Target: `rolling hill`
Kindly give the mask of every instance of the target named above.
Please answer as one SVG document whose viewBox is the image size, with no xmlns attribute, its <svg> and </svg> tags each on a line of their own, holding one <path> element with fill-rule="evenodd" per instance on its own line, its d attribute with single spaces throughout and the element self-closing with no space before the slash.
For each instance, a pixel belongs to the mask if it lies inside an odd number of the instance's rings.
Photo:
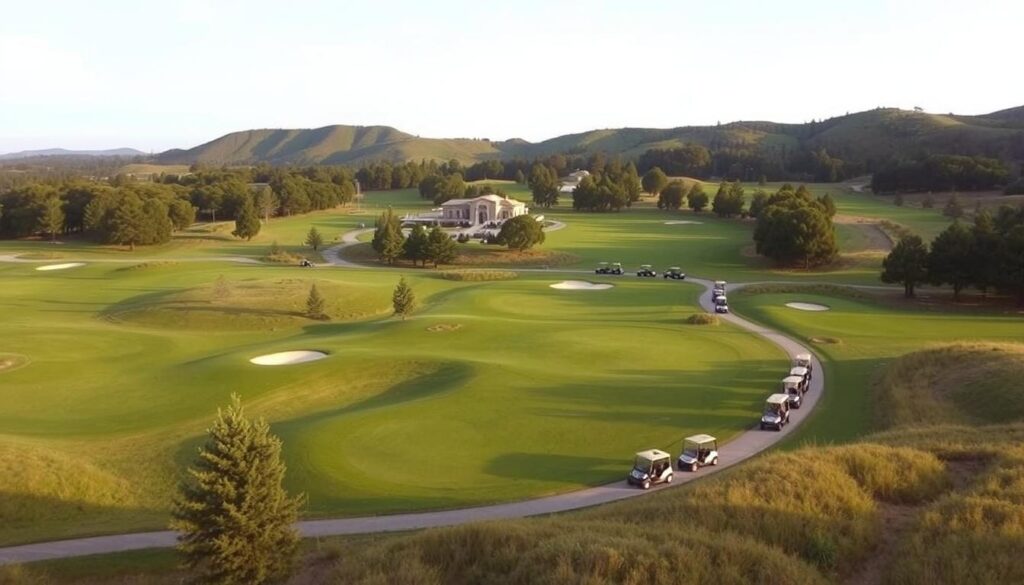
<svg viewBox="0 0 1024 585">
<path fill-rule="evenodd" d="M 898 157 L 915 157 L 928 154 L 959 154 L 991 156 L 1010 161 L 1024 161 L 1024 106 L 979 116 L 967 116 L 881 108 L 803 124 L 787 124 L 767 122 L 736 122 L 715 126 L 687 126 L 668 129 L 636 128 L 604 129 L 560 136 L 534 144 L 520 139 L 505 140 L 421 138 L 387 126 L 353 126 L 337 125 L 314 129 L 265 129 L 234 132 L 187 150 L 170 150 L 157 156 L 160 164 L 253 164 L 261 162 L 276 164 L 339 164 L 358 165 L 373 161 L 438 160 L 456 159 L 466 164 L 489 159 L 535 158 L 558 154 L 590 154 L 599 152 L 633 158 L 652 148 L 669 148 L 692 142 L 710 147 L 786 151 L 825 148 L 831 154 L 852 162 L 862 163 Z"/>
<path fill-rule="evenodd" d="M 147 153 L 131 148 L 122 148 L 103 150 L 71 150 L 59 148 L 51 148 L 53 149 L 30 150 L 4 154 L 0 154 L 0 160 L 4 161 L 26 159 L 40 157 L 124 157 L 145 156 Z"/>
</svg>

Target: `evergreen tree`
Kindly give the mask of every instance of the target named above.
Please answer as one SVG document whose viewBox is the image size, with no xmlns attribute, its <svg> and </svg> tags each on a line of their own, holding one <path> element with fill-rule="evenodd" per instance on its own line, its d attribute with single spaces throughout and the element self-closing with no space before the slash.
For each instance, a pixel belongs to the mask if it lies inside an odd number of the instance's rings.
<svg viewBox="0 0 1024 585">
<path fill-rule="evenodd" d="M 131 250 L 135 250 L 135 245 L 140 243 L 144 240 L 145 224 L 146 220 L 142 202 L 135 193 L 127 193 L 117 202 L 110 220 L 110 233 L 109 238 L 111 242 L 123 245 L 129 245 Z"/>
<path fill-rule="evenodd" d="M 755 219 L 760 216 L 760 215 L 767 204 L 768 196 L 763 190 L 758 189 L 753 195 L 751 201 L 749 209 L 749 215 Z"/>
<path fill-rule="evenodd" d="M 172 222 L 174 229 L 181 230 L 186 229 L 194 223 L 196 215 L 196 209 L 188 200 L 179 198 L 174 200 L 169 204 L 168 215 Z"/>
<path fill-rule="evenodd" d="M 264 218 L 264 222 L 268 223 L 270 218 L 275 212 L 280 204 L 272 188 L 266 187 L 257 191 L 255 203 L 257 210 Z"/>
<path fill-rule="evenodd" d="M 681 207 L 686 196 L 687 191 L 684 182 L 676 180 L 669 183 L 661 192 L 658 197 L 658 201 L 657 205 L 659 209 L 673 210 L 677 210 Z"/>
<path fill-rule="evenodd" d="M 414 266 L 418 261 L 425 266 L 427 259 L 428 237 L 425 228 L 421 225 L 417 224 L 412 229 L 409 236 L 405 241 L 403 245 L 403 253 L 402 257 L 413 262 Z"/>
<path fill-rule="evenodd" d="M 927 275 L 928 250 L 920 237 L 915 235 L 908 235 L 901 238 L 901 239 L 883 261 L 882 282 L 903 284 L 905 291 L 905 297 L 910 298 L 914 296 L 914 290 L 916 285 L 926 281 Z"/>
<path fill-rule="evenodd" d="M 429 233 L 428 236 L 426 256 L 436 267 L 440 264 L 450 264 L 454 262 L 457 256 L 457 246 L 455 241 L 444 231 L 439 227 L 435 226 Z"/>
<path fill-rule="evenodd" d="M 948 284 L 953 287 L 954 301 L 959 301 L 961 290 L 971 283 L 973 269 L 971 265 L 973 250 L 973 237 L 969 229 L 958 221 L 954 223 L 936 237 L 931 246 L 931 250 L 928 257 L 928 277 L 930 282 L 935 285 Z"/>
<path fill-rule="evenodd" d="M 378 254 L 381 260 L 391 264 L 402 256 L 404 239 L 398 218 L 389 206 L 377 220 L 371 246 Z"/>
<path fill-rule="evenodd" d="M 817 199 L 819 205 L 829 218 L 834 218 L 837 212 L 837 207 L 833 198 L 829 193 L 825 193 L 823 196 Z"/>
<path fill-rule="evenodd" d="M 56 197 L 50 197 L 41 204 L 41 211 L 39 214 L 39 229 L 43 232 L 50 235 L 51 241 L 55 241 L 57 233 L 63 230 L 65 222 L 65 214 L 62 207 L 62 203 L 60 199 Z"/>
<path fill-rule="evenodd" d="M 292 571 L 299 540 L 293 526 L 304 498 L 288 496 L 282 485 L 286 469 L 281 458 L 281 443 L 263 419 L 250 420 L 246 417 L 238 396 L 234 395 L 226 410 L 220 410 L 196 459 L 188 471 L 188 478 L 180 484 L 172 515 L 172 528 L 179 532 L 178 550 L 198 583 L 224 585 L 260 585 L 284 581 Z"/>
<path fill-rule="evenodd" d="M 173 223 L 170 218 L 167 205 L 160 200 L 155 198 L 148 198 L 143 205 L 143 211 L 145 218 L 144 222 L 143 239 L 140 243 L 147 244 L 161 244 L 170 241 L 173 230 Z"/>
<path fill-rule="evenodd" d="M 668 185 L 668 176 L 658 167 L 653 167 L 643 175 L 641 181 L 642 189 L 653 196 L 659 195 L 664 188 Z"/>
<path fill-rule="evenodd" d="M 528 185 L 530 187 L 534 203 L 547 208 L 557 204 L 559 195 L 560 183 L 556 172 L 545 165 L 540 163 L 535 163 L 531 168 Z"/>
<path fill-rule="evenodd" d="M 393 304 L 394 314 L 402 317 L 403 320 L 414 311 L 416 304 L 416 300 L 415 295 L 412 289 L 402 276 L 399 282 L 394 290 L 392 300 Z"/>
<path fill-rule="evenodd" d="M 308 246 L 312 247 L 315 252 L 321 246 L 325 243 L 322 235 L 315 226 L 312 226 L 307 234 L 305 242 Z"/>
<path fill-rule="evenodd" d="M 766 206 L 759 215 L 754 233 L 754 238 L 757 252 L 772 259 L 781 264 L 799 264 L 806 268 L 831 262 L 838 253 L 833 222 L 818 201 L 814 200 L 803 186 L 794 191 L 786 185 L 768 199 Z"/>
<path fill-rule="evenodd" d="M 245 197 L 243 204 L 236 217 L 235 224 L 236 227 L 232 234 L 237 237 L 250 240 L 260 232 L 261 224 L 259 216 L 253 203 L 252 197 Z"/>
<path fill-rule="evenodd" d="M 974 224 L 971 230 L 972 239 L 970 267 L 972 272 L 971 283 L 986 295 L 989 289 L 1000 281 L 1000 267 L 1004 241 L 996 231 L 992 216 L 988 212 L 982 211 L 975 215 Z"/>
<path fill-rule="evenodd" d="M 307 298 L 306 305 L 307 309 L 306 316 L 312 319 L 324 319 L 328 316 L 325 313 L 325 301 L 319 292 L 315 282 L 311 287 Z"/>
<path fill-rule="evenodd" d="M 698 213 L 702 212 L 707 206 L 709 200 L 708 195 L 704 192 L 702 184 L 699 182 L 695 182 L 691 188 L 687 196 L 688 207 L 695 212 Z"/>
</svg>

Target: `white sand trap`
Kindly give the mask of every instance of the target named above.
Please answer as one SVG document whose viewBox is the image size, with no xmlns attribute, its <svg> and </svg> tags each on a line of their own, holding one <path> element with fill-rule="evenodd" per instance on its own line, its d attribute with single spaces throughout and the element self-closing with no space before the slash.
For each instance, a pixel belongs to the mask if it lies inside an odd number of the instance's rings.
<svg viewBox="0 0 1024 585">
<path fill-rule="evenodd" d="M 685 220 L 672 220 L 664 222 L 665 225 L 699 225 L 704 223 L 699 221 Z"/>
<path fill-rule="evenodd" d="M 290 365 L 309 362 L 319 360 L 327 357 L 327 353 L 316 351 L 288 351 L 264 355 L 255 357 L 249 360 L 252 364 L 267 366 L 273 366 Z"/>
<path fill-rule="evenodd" d="M 80 267 L 85 265 L 85 263 L 79 262 L 72 262 L 70 263 L 52 264 L 48 265 L 40 266 L 35 269 L 38 271 L 46 271 L 61 270 L 73 268 Z"/>
<path fill-rule="evenodd" d="M 579 281 L 572 280 L 568 281 L 564 281 L 550 285 L 551 288 L 562 290 L 604 290 L 613 288 L 613 284 L 601 283 L 593 283 L 585 281 Z"/>
<path fill-rule="evenodd" d="M 823 305 L 813 303 L 795 302 L 786 303 L 786 307 L 804 311 L 812 311 L 817 312 L 830 310 L 830 307 Z"/>
</svg>

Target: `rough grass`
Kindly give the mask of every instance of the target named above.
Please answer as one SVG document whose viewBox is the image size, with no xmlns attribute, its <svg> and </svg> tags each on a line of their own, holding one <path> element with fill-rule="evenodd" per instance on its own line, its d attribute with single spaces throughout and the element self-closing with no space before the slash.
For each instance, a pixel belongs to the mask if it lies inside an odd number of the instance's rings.
<svg viewBox="0 0 1024 585">
<path fill-rule="evenodd" d="M 883 428 L 928 425 L 950 423 L 1001 423 L 1023 420 L 1024 414 L 1024 345 L 1011 344 L 972 343 L 951 345 L 909 353 L 890 364 L 876 384 L 876 392 L 882 408 L 876 409 L 878 421 Z"/>
<path fill-rule="evenodd" d="M 692 325 L 719 325 L 720 319 L 715 315 L 704 313 L 694 313 L 685 319 L 685 323 Z"/>
<path fill-rule="evenodd" d="M 521 252 L 507 249 L 499 246 L 471 243 L 458 245 L 457 256 L 454 265 L 487 267 L 487 268 L 542 267 L 555 267 L 576 264 L 581 260 L 576 255 L 545 248 L 536 248 Z M 381 263 L 369 243 L 361 243 L 340 249 L 340 256 L 349 261 L 362 264 L 376 265 Z M 403 260 L 395 262 L 395 266 L 412 267 L 413 263 Z"/>
<path fill-rule="evenodd" d="M 281 250 L 266 255 L 262 257 L 262 260 L 267 262 L 283 264 L 288 264 L 297 265 L 303 260 L 307 259 L 306 256 L 291 253 L 286 251 Z"/>
<path fill-rule="evenodd" d="M 509 280 L 514 279 L 518 277 L 518 273 L 512 271 L 492 270 L 446 270 L 439 273 L 440 277 L 447 280 L 456 281 L 475 282 Z"/>
<path fill-rule="evenodd" d="M 855 288 L 844 286 L 828 284 L 804 284 L 782 283 L 760 283 L 741 287 L 734 293 L 738 296 L 743 295 L 778 294 L 808 294 L 832 296 L 857 300 L 870 299 L 871 295 Z"/>
</svg>

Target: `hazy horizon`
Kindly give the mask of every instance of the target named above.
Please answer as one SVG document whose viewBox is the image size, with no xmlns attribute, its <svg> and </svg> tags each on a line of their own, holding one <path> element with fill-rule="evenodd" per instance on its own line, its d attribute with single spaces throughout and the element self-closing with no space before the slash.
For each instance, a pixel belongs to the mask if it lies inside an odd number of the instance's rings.
<svg viewBox="0 0 1024 585">
<path fill-rule="evenodd" d="M 233 0 L 185 0 L 161 3 L 160 11 L 123 0 L 104 0 L 86 5 L 55 6 L 51 1 L 11 6 L 0 25 L 0 75 L 9 91 L 0 92 L 0 153 L 53 148 L 98 150 L 129 147 L 149 152 L 191 147 L 231 132 L 256 128 L 315 128 L 334 124 L 385 125 L 423 137 L 539 140 L 600 128 L 639 127 L 667 128 L 751 120 L 797 123 L 880 107 L 921 108 L 933 113 L 982 114 L 1023 104 L 1024 80 L 1005 64 L 1015 50 L 1015 25 L 1024 15 L 1024 6 L 1002 0 L 981 0 L 966 10 L 954 2 L 937 1 L 925 12 L 918 2 L 870 0 L 849 8 L 798 0 L 764 6 L 754 2 L 691 6 L 663 1 L 635 7 L 604 3 L 527 1 L 500 7 L 453 0 L 429 5 L 396 0 L 346 8 L 323 2 L 270 3 Z"/>
</svg>

